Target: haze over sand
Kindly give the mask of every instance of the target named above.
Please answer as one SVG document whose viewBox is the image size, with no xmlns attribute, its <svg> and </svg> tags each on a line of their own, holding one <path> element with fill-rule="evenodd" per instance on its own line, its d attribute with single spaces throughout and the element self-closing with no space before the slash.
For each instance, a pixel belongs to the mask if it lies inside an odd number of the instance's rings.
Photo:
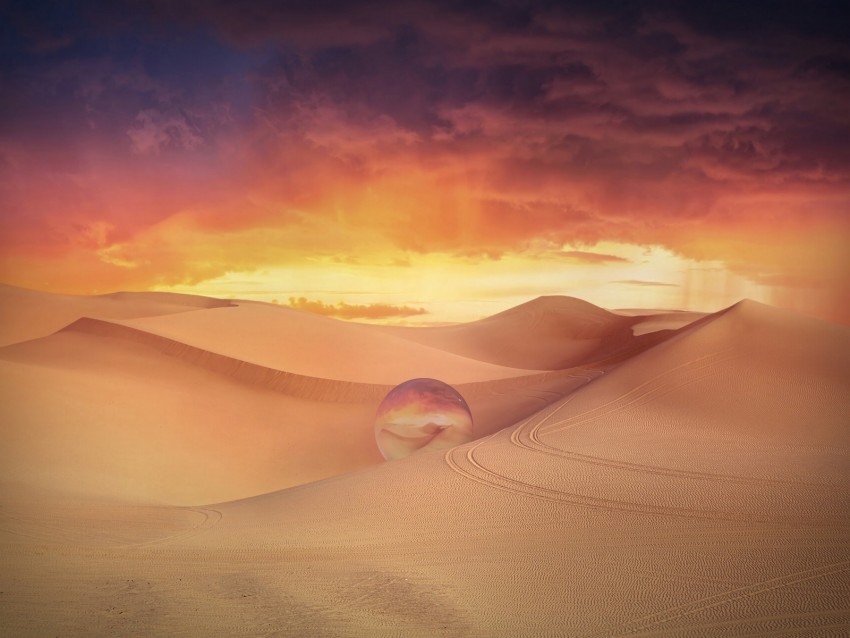
<svg viewBox="0 0 850 638">
<path fill-rule="evenodd" d="M 144 293 L 92 298 L 55 296 L 3 287 L 0 363 L 3 415 L 0 436 L 0 616 L 7 635 L 578 636 L 847 635 L 850 627 L 850 330 L 747 301 L 707 316 L 606 311 L 567 297 L 541 298 L 479 322 L 440 328 L 405 329 L 352 324 L 263 304 Z M 373 438 L 373 411 L 394 384 L 420 375 L 440 378 L 458 387 L 473 411 L 475 441 L 457 448 L 382 463 Z"/>
</svg>

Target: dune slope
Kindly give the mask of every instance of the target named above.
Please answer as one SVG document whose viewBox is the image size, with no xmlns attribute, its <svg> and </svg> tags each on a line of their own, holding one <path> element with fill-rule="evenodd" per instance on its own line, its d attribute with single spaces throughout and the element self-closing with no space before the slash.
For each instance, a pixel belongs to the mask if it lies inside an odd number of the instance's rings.
<svg viewBox="0 0 850 638">
<path fill-rule="evenodd" d="M 363 636 L 382 631 L 440 635 L 433 618 L 448 619 L 443 635 L 697 636 L 702 635 L 825 635 L 850 629 L 850 432 L 849 427 L 850 331 L 745 302 L 640 355 L 513 428 L 447 452 L 390 463 L 362 473 L 217 507 L 224 518 L 204 536 L 224 544 L 269 542 L 272 534 L 285 564 L 289 546 L 327 557 L 323 574 L 303 573 L 299 577 L 323 593 L 316 597 L 338 613 L 314 613 L 326 628 Z M 329 585 L 353 555 L 363 578 L 341 589 Z M 361 602 L 348 612 L 346 605 L 353 598 Z"/>
<path fill-rule="evenodd" d="M 0 511 L 0 614 L 14 635 L 186 634 L 185 635 L 404 636 L 842 636 L 850 631 L 850 331 L 746 301 L 679 330 L 670 338 L 603 370 L 596 367 L 540 377 L 540 384 L 525 393 L 524 416 L 516 424 L 444 453 L 423 454 L 253 498 L 173 509 L 91 499 L 51 501 L 20 480 L 14 490 L 6 482 Z M 30 350 L 5 364 L 38 376 L 60 374 L 62 366 L 47 365 Z M 111 338 L 67 331 L 54 336 L 78 341 L 79 353 Z M 496 400 L 507 381 L 487 381 L 480 397 Z M 153 353 L 185 364 L 137 342 L 142 367 Z M 74 371 L 80 381 L 103 378 L 102 369 Z M 233 389 L 213 384 L 203 394 L 229 396 Z M 238 414 L 253 400 L 237 396 L 231 409 Z M 111 377 L 118 382 L 127 363 L 115 360 Z M 49 387 L 61 388 L 65 380 L 46 378 Z M 209 373 L 216 383 L 233 378 Z M 81 359 L 71 353 L 64 367 Z"/>
<path fill-rule="evenodd" d="M 0 479 L 64 491 L 183 504 L 241 497 L 325 478 L 382 461 L 374 442 L 373 424 L 376 407 L 393 385 L 365 382 L 376 374 L 365 358 L 384 349 L 385 362 L 379 373 L 392 380 L 426 376 L 470 381 L 458 385 L 473 410 L 475 436 L 487 435 L 519 420 L 590 380 L 599 371 L 575 369 L 536 374 L 495 366 L 397 339 L 363 327 L 263 305 L 241 311 L 235 307 L 200 310 L 176 324 L 192 341 L 216 346 L 226 334 L 250 334 L 251 339 L 237 339 L 218 350 L 245 356 L 262 352 L 262 336 L 280 332 L 283 346 L 270 357 L 281 368 L 273 368 L 205 349 L 135 327 L 134 323 L 81 318 L 51 336 L 0 348 L 0 398 L 3 404 L 4 427 L 0 429 Z M 341 362 L 332 351 L 343 342 L 359 351 L 359 357 Z M 336 341 L 319 340 L 310 357 L 310 331 L 318 324 L 320 335 L 337 334 Z M 348 373 L 345 380 L 332 378 L 353 367 L 367 368 L 362 374 Z M 174 326 L 166 321 L 155 324 L 165 333 Z M 232 311 L 209 320 L 204 317 L 219 310 Z M 293 373 L 306 367 L 320 376 Z"/>
<path fill-rule="evenodd" d="M 199 309 L 230 306 L 230 302 L 223 300 L 191 295 L 152 292 L 132 293 L 123 292 L 97 296 L 79 296 L 51 294 L 0 284 L 0 347 L 15 343 L 46 336 L 82 317 L 91 317 L 105 319 L 121 319 L 186 312 Z"/>
<path fill-rule="evenodd" d="M 382 327 L 345 322 L 309 313 L 263 303 L 239 302 L 235 307 L 219 308 L 184 316 L 160 316 L 114 322 L 210 351 L 264 366 L 310 376 L 340 380 L 394 385 L 416 376 L 436 377 L 449 383 L 462 383 L 519 376 L 533 372 L 494 364 L 402 339 L 385 331 Z"/>
<path fill-rule="evenodd" d="M 409 340 L 476 359 L 510 367 L 537 370 L 555 370 L 602 361 L 607 359 L 628 357 L 666 337 L 671 331 L 669 326 L 656 326 L 656 330 L 647 330 L 640 333 L 662 331 L 667 334 L 636 336 L 631 326 L 644 321 L 644 317 L 621 316 L 575 298 L 560 296 L 541 297 L 516 307 L 478 321 L 458 325 L 424 328 L 385 327 L 385 330 Z"/>
</svg>

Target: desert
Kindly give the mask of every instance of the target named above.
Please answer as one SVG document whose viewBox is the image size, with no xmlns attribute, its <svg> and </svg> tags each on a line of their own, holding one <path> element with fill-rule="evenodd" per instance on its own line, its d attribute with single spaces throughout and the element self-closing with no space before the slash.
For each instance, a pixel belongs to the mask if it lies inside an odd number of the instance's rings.
<svg viewBox="0 0 850 638">
<path fill-rule="evenodd" d="M 0 638 L 249 637 L 329 638 L 850 638 L 850 2 L 835 0 L 398 0 L 3 0 L 0 23 Z"/>
<path fill-rule="evenodd" d="M 563 636 L 844 635 L 850 627 L 850 392 L 850 330 L 748 301 L 670 328 L 671 317 L 613 313 L 564 297 L 539 298 L 491 318 L 449 328 L 399 328 L 343 322 L 266 304 L 142 293 L 72 299 L 6 287 L 2 306 L 10 342 L 0 350 L 3 400 L 0 606 L 6 635 Z M 384 462 L 374 441 L 373 422 L 376 405 L 393 384 L 425 374 L 447 378 L 467 399 L 475 421 L 473 442 Z M 225 334 L 279 335 L 265 353 L 248 337 L 226 339 Z M 327 350 L 345 346 L 352 355 L 340 364 Z M 19 320 L 21 316 L 53 317 L 40 322 Z M 644 323 L 659 330 L 632 330 Z"/>
</svg>

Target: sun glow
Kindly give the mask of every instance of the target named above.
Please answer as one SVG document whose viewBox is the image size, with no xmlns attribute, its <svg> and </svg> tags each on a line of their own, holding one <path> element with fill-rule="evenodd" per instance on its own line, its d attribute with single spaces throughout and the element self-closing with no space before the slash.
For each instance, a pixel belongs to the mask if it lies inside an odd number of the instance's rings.
<svg viewBox="0 0 850 638">
<path fill-rule="evenodd" d="M 178 21 L 166 37 L 159 31 L 171 18 L 129 20 L 140 33 L 83 28 L 61 19 L 61 30 L 78 44 L 49 51 L 33 41 L 30 27 L 20 27 L 15 71 L 5 79 L 6 116 L 0 142 L 0 282 L 57 293 L 95 294 L 126 290 L 173 290 L 289 302 L 339 316 L 389 322 L 442 322 L 472 319 L 540 294 L 571 294 L 607 307 L 644 306 L 712 310 L 748 297 L 850 324 L 849 178 L 842 66 L 821 56 L 832 45 L 807 36 L 768 55 L 733 38 L 706 39 L 680 24 L 658 26 L 676 46 L 649 45 L 642 32 L 607 43 L 594 11 L 577 22 L 551 20 L 547 10 L 515 31 L 447 5 L 388 26 L 352 34 L 322 19 L 291 32 L 229 33 L 244 17 L 218 22 L 224 7 L 217 7 L 192 10 L 195 27 Z M 731 63 L 711 72 L 700 50 Z M 154 63 L 168 42 L 168 63 Z M 475 32 L 455 28 L 468 19 Z"/>
<path fill-rule="evenodd" d="M 746 297 L 765 302 L 771 302 L 771 287 L 754 283 L 727 270 L 721 262 L 688 260 L 660 247 L 644 247 L 603 241 L 591 249 L 566 246 L 548 250 L 544 259 L 540 252 L 512 253 L 497 259 L 459 257 L 443 253 L 411 254 L 372 260 L 312 259 L 303 264 L 231 273 L 194 285 L 159 286 L 157 290 L 269 302 L 290 305 L 290 298 L 304 298 L 332 306 L 340 304 L 358 305 L 387 304 L 400 308 L 425 308 L 426 314 L 358 318 L 382 323 L 422 325 L 470 321 L 487 316 L 542 295 L 571 295 L 607 308 L 660 308 L 713 311 Z"/>
</svg>

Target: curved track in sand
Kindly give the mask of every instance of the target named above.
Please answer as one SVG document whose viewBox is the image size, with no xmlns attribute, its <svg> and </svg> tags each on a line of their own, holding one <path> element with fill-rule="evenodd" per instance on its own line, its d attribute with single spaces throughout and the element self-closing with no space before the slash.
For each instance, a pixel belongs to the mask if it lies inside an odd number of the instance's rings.
<svg viewBox="0 0 850 638">
<path fill-rule="evenodd" d="M 812 568 L 790 572 L 778 577 L 763 580 L 740 587 L 727 590 L 713 596 L 703 598 L 681 605 L 670 607 L 609 630 L 582 635 L 581 638 L 612 638 L 625 635 L 652 636 L 661 635 L 652 630 L 660 626 L 703 611 L 745 600 L 770 592 L 802 583 L 850 571 L 850 560 L 844 560 Z M 689 631 L 719 628 L 716 624 L 689 625 Z M 771 619 L 783 621 L 801 617 L 801 614 L 788 614 L 768 617 Z M 843 610 L 836 610 L 833 614 L 850 614 L 850 608 Z M 847 621 L 832 626 L 847 628 Z M 757 618 L 746 618 L 747 623 L 753 622 Z M 816 617 L 822 617 L 823 613 L 819 612 Z M 778 635 L 771 632 L 763 635 Z M 826 628 L 821 626 L 816 629 Z"/>
<path fill-rule="evenodd" d="M 723 366 L 733 364 L 739 357 L 733 346 L 676 365 L 597 405 L 560 418 L 579 395 L 575 393 L 518 424 L 507 436 L 502 433 L 447 451 L 444 457 L 449 468 L 468 479 L 507 492 L 570 505 L 607 510 L 619 510 L 647 514 L 773 524 L 828 526 L 848 524 L 847 517 L 823 515 L 814 523 L 809 513 L 784 511 L 782 491 L 767 496 L 762 511 L 745 511 L 731 507 L 695 507 L 691 505 L 662 503 L 663 499 L 676 502 L 676 497 L 664 495 L 665 490 L 673 494 L 679 491 L 701 494 L 711 493 L 716 503 L 722 503 L 725 486 L 733 485 L 748 489 L 797 490 L 798 500 L 828 503 L 836 487 L 829 483 L 690 470 L 667 466 L 633 462 L 584 453 L 571 449 L 564 433 L 572 429 L 604 419 L 608 422 L 635 408 L 649 404 L 696 383 L 704 382 L 724 372 Z M 500 457 L 516 459 L 516 454 L 500 452 L 496 447 L 509 445 L 533 456 L 520 462 L 521 467 L 537 469 L 538 474 L 525 472 L 499 462 Z M 605 483 L 613 480 L 631 486 L 626 490 L 636 498 L 605 498 Z M 559 486 L 571 484 L 572 475 L 584 477 L 593 484 L 596 493 Z M 683 485 L 695 482 L 717 484 L 710 490 L 704 486 L 684 489 Z M 534 480 L 539 475 L 547 480 Z"/>
<path fill-rule="evenodd" d="M 218 510 L 210 507 L 148 507 L 136 505 L 114 504 L 91 508 L 89 524 L 81 525 L 78 520 L 70 523 L 62 518 L 61 509 L 58 513 L 48 505 L 41 511 L 15 515 L 8 511 L 8 506 L 0 507 L 0 532 L 17 538 L 24 542 L 33 542 L 51 546 L 62 545 L 101 546 L 113 548 L 139 548 L 176 543 L 193 537 L 217 525 L 224 515 Z M 117 526 L 113 529 L 116 520 L 123 520 L 127 526 L 132 526 L 132 521 L 147 521 L 151 511 L 161 511 L 172 517 L 185 514 L 189 516 L 175 531 L 163 534 L 159 532 L 152 537 L 137 542 L 125 538 L 127 530 Z M 111 521 L 106 527 L 99 526 L 98 521 Z"/>
</svg>

